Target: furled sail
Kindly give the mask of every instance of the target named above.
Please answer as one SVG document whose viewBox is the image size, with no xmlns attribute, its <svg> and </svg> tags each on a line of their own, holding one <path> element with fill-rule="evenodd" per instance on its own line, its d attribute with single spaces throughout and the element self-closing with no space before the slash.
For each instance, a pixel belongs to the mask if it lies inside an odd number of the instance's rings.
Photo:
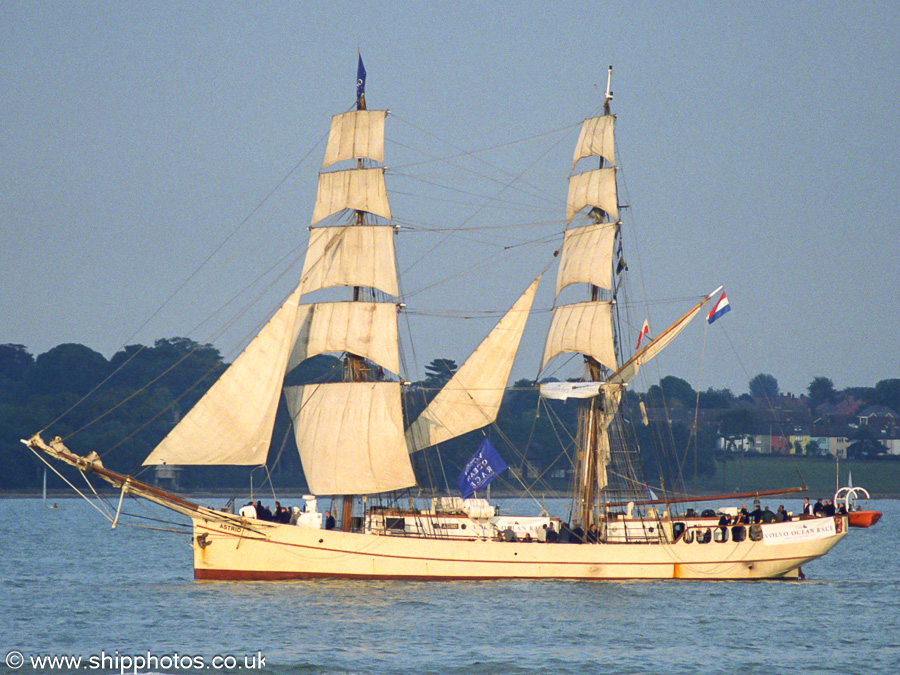
<svg viewBox="0 0 900 675">
<path fill-rule="evenodd" d="M 305 294 L 320 289 L 338 286 L 351 286 L 372 287 L 394 296 L 399 296 L 393 240 L 393 228 L 389 226 L 353 226 L 315 228 L 311 230 L 300 286 L 301 292 Z"/>
<path fill-rule="evenodd" d="M 369 494 L 396 490 L 416 485 L 404 438 L 400 392 L 401 385 L 397 382 L 347 382 L 284 387 L 289 411 L 294 422 L 295 436 L 308 486 L 312 493 L 318 495 L 341 494 Z"/>
<path fill-rule="evenodd" d="M 384 147 L 384 128 L 387 111 L 354 110 L 349 112 L 333 116 L 323 164 L 323 169 L 337 162 L 350 159 L 365 158 L 383 163 Z"/>
<path fill-rule="evenodd" d="M 487 425 L 495 421 L 511 369 L 538 284 L 539 278 L 533 282 L 409 428 L 406 433 L 410 452 L 415 452 Z"/>
<path fill-rule="evenodd" d="M 597 407 L 598 425 L 597 443 L 594 445 L 597 488 L 603 490 L 608 484 L 608 473 L 607 468 L 610 461 L 610 443 L 608 429 L 615 417 L 618 409 L 623 387 L 611 386 L 604 384 L 601 390 L 603 395 L 602 406 Z M 582 485 L 586 479 L 586 476 L 582 476 Z"/>
<path fill-rule="evenodd" d="M 539 389 L 539 393 L 543 398 L 566 401 L 570 398 L 582 399 L 595 397 L 599 395 L 601 391 L 602 383 L 590 381 L 591 382 L 549 382 L 540 384 Z"/>
<path fill-rule="evenodd" d="M 612 333 L 611 314 L 612 303 L 608 302 L 583 302 L 555 307 L 545 346 L 542 362 L 543 369 L 553 357 L 565 352 L 577 352 L 594 357 L 598 362 L 611 369 L 616 369 L 616 359 Z"/>
<path fill-rule="evenodd" d="M 570 176 L 566 212 L 566 219 L 567 223 L 571 221 L 575 213 L 588 206 L 600 208 L 614 220 L 618 220 L 618 209 L 615 174 L 616 170 L 612 168 L 602 168 Z"/>
<path fill-rule="evenodd" d="M 696 305 L 655 339 L 631 358 L 606 381 L 610 384 L 627 384 L 635 377 L 639 369 L 662 351 L 692 320 L 713 295 L 721 288 L 706 296 Z"/>
<path fill-rule="evenodd" d="M 556 291 L 557 296 L 563 288 L 574 283 L 589 283 L 607 290 L 611 288 L 612 274 L 612 260 L 617 227 L 615 223 L 596 223 L 590 225 L 566 230 L 563 246 L 561 252 Z"/>
<path fill-rule="evenodd" d="M 352 209 L 369 213 L 391 219 L 391 215 L 384 178 L 384 167 L 376 168 L 352 169 L 323 173 L 319 174 L 318 190 L 311 223 L 313 225 L 330 215 L 344 209 Z"/>
<path fill-rule="evenodd" d="M 288 359 L 293 342 L 296 316 L 300 293 L 298 287 L 232 364 L 171 432 L 154 449 L 143 464 L 238 465 L 257 465 L 265 463 Z"/>
<path fill-rule="evenodd" d="M 611 114 L 584 120 L 574 154 L 572 167 L 574 167 L 580 159 L 592 156 L 598 156 L 603 158 L 611 165 L 615 165 L 614 138 L 614 127 L 615 117 Z"/>
<path fill-rule="evenodd" d="M 395 303 L 357 302 L 335 302 L 306 305 L 300 305 L 297 315 L 297 338 L 287 366 L 288 373 L 303 360 L 326 352 L 350 352 L 368 359 L 395 373 L 399 373 L 398 335 Z"/>
</svg>

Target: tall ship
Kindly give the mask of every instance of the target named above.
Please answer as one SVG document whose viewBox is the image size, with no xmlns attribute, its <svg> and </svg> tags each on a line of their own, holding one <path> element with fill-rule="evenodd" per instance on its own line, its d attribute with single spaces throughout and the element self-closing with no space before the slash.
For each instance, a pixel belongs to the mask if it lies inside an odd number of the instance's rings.
<svg viewBox="0 0 900 675">
<path fill-rule="evenodd" d="M 384 131 L 388 111 L 367 109 L 361 59 L 355 109 L 332 117 L 301 276 L 293 291 L 239 356 L 146 458 L 144 466 L 265 466 L 279 402 L 285 400 L 309 493 L 287 523 L 261 519 L 253 509 L 236 513 L 198 504 L 162 488 L 104 467 L 96 453 L 77 455 L 59 437 L 46 442 L 38 433 L 23 443 L 36 452 L 106 481 L 119 490 L 119 509 L 126 495 L 146 499 L 191 519 L 193 564 L 196 579 L 255 580 L 334 578 L 442 580 L 459 579 L 766 579 L 800 577 L 802 566 L 828 552 L 847 532 L 847 516 L 803 517 L 777 522 L 750 522 L 734 507 L 691 509 L 665 488 L 660 498 L 643 482 L 636 467 L 640 451 L 628 426 L 647 418 L 643 406 L 624 415 L 625 394 L 637 373 L 713 302 L 711 316 L 725 307 L 720 289 L 697 298 L 673 324 L 626 357 L 619 313 L 622 229 L 609 79 L 601 114 L 583 121 L 574 153 L 565 210 L 565 235 L 557 251 L 556 295 L 540 368 L 562 357 L 583 361 L 583 375 L 576 381 L 535 381 L 542 398 L 579 407 L 571 452 L 573 487 L 568 513 L 505 514 L 477 493 L 501 468 L 497 451 L 483 444 L 459 479 L 460 495 L 439 495 L 422 490 L 413 467 L 415 454 L 495 423 L 540 279 L 532 281 L 466 361 L 420 411 L 404 405 L 406 389 L 399 347 L 398 315 L 404 308 L 394 249 L 396 236 L 385 182 Z M 285 385 L 286 376 L 309 359 L 324 354 L 341 355 L 340 380 Z M 335 513 L 326 517 L 318 503 L 330 497 Z M 732 502 L 755 495 L 728 495 Z"/>
</svg>

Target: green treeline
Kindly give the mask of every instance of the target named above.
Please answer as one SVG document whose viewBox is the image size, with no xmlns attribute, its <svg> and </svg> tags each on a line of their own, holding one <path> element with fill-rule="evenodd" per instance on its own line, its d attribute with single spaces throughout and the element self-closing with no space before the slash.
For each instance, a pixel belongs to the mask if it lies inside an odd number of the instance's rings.
<svg viewBox="0 0 900 675">
<path fill-rule="evenodd" d="M 59 435 L 76 454 L 98 453 L 106 467 L 153 482 L 154 472 L 140 467 L 144 458 L 215 381 L 227 367 L 216 348 L 184 338 L 158 339 L 153 346 L 129 345 L 110 359 L 80 344 L 62 344 L 34 358 L 23 345 L 0 345 L 0 455 L 4 469 L 0 474 L 0 490 L 35 489 L 41 485 L 45 465 L 19 441 L 41 430 L 45 441 Z M 869 388 L 836 389 L 828 378 L 818 376 L 810 383 L 807 394 L 798 398 L 780 395 L 776 378 L 762 373 L 749 382 L 749 393 L 738 396 L 726 389 L 695 392 L 686 381 L 668 376 L 641 395 L 629 391 L 621 406 L 631 440 L 636 440 L 642 449 L 638 469 L 650 485 L 672 484 L 672 476 L 682 475 L 712 482 L 727 455 L 741 445 L 737 441 L 764 429 L 793 436 L 799 424 L 810 427 L 830 418 L 834 424 L 867 405 L 900 410 L 900 380 L 884 380 Z M 521 481 L 537 490 L 566 488 L 569 482 L 578 403 L 541 400 L 532 382 L 522 380 L 506 393 L 497 424 L 412 456 L 420 485 L 452 489 L 456 476 L 486 433 Z M 300 489 L 306 486 L 284 403 L 277 413 L 267 467 L 187 467 L 179 474 L 179 488 L 245 487 L 250 479 L 258 486 L 270 478 L 276 486 Z M 451 359 L 435 359 L 426 368 L 426 378 L 407 387 L 406 414 L 411 421 L 458 368 Z M 332 356 L 319 356 L 305 362 L 286 377 L 287 385 L 342 380 L 343 362 Z M 851 446 L 856 457 L 874 457 L 887 452 L 876 433 L 867 428 L 847 429 L 846 434 L 855 437 Z M 519 481 L 506 474 L 497 486 L 518 489 Z M 798 454 L 817 454 L 813 443 L 807 443 Z M 64 486 L 51 472 L 49 486 Z M 773 425 L 791 425 L 791 431 L 774 430 Z"/>
</svg>

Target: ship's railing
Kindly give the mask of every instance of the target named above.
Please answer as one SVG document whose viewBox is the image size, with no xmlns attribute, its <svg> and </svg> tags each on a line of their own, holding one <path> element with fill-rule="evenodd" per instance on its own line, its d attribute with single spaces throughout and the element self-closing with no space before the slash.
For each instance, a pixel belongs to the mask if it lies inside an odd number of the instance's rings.
<svg viewBox="0 0 900 675">
<path fill-rule="evenodd" d="M 723 525 L 715 524 L 688 524 L 679 521 L 672 524 L 673 543 L 697 544 L 739 542 L 743 541 L 749 537 L 751 540 L 758 541 L 762 539 L 762 533 L 760 525 L 732 524 Z"/>
</svg>

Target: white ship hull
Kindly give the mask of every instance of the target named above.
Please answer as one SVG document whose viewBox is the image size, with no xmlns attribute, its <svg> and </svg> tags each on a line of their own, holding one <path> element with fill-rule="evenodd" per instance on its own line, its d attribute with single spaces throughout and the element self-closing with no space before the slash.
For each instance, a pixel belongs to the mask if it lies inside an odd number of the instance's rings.
<svg viewBox="0 0 900 675">
<path fill-rule="evenodd" d="M 242 526 L 194 517 L 194 570 L 196 579 L 251 580 L 338 578 L 435 580 L 544 579 L 622 580 L 681 579 L 747 580 L 797 577 L 801 566 L 827 553 L 847 532 L 846 518 L 835 518 L 829 532 L 814 533 L 803 522 L 815 525 L 832 522 L 828 519 L 760 525 L 766 536 L 761 540 L 693 542 L 615 543 L 584 544 L 440 539 L 321 530 L 262 522 L 251 530 Z"/>
</svg>

